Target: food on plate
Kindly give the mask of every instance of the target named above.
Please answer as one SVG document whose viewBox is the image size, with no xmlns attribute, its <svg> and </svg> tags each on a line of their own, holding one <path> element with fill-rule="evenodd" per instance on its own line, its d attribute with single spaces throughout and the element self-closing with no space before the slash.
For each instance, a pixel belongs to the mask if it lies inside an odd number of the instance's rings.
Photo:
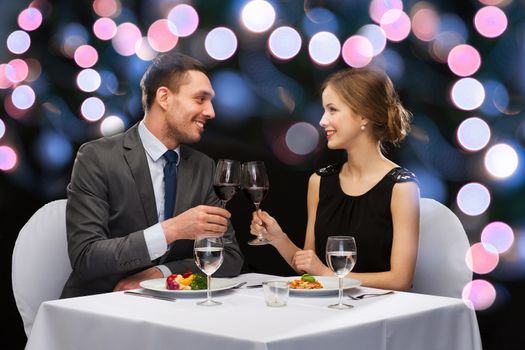
<svg viewBox="0 0 525 350">
<path fill-rule="evenodd" d="M 183 274 L 172 274 L 166 278 L 166 288 L 169 290 L 198 290 L 207 289 L 207 281 L 206 276 L 200 273 L 187 272 Z"/>
<path fill-rule="evenodd" d="M 300 279 L 293 280 L 290 284 L 290 288 L 295 289 L 319 289 L 323 288 L 323 286 L 315 277 L 308 274 L 303 274 Z"/>
</svg>

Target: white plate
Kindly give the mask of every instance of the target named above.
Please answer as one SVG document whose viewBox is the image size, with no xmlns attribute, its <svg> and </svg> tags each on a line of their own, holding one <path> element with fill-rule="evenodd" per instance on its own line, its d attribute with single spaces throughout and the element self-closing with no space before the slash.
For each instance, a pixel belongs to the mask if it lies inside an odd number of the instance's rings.
<svg viewBox="0 0 525 350">
<path fill-rule="evenodd" d="M 290 288 L 290 293 L 298 295 L 317 295 L 330 294 L 337 293 L 339 289 L 339 283 L 337 277 L 318 276 L 314 276 L 324 287 L 320 289 L 294 289 Z M 361 281 L 349 278 L 343 278 L 343 290 L 357 287 L 361 285 Z M 290 282 L 297 279 L 301 279 L 301 275 L 296 277 L 289 277 L 285 279 Z"/>
<path fill-rule="evenodd" d="M 206 293 L 206 289 L 202 290 L 170 290 L 166 288 L 166 278 L 160 278 L 156 279 L 147 280 L 140 282 L 140 286 L 145 289 L 160 292 L 170 293 L 174 294 L 183 295 L 192 295 Z M 225 290 L 230 289 L 237 285 L 239 281 L 232 281 L 231 279 L 221 278 L 211 278 L 211 291 L 213 292 Z"/>
</svg>

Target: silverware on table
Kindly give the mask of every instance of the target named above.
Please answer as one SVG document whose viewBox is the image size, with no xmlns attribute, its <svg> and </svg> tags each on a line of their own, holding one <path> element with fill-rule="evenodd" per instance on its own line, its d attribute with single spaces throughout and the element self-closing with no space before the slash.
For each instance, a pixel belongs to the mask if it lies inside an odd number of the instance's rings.
<svg viewBox="0 0 525 350">
<path fill-rule="evenodd" d="M 248 285 L 244 288 L 257 288 L 262 287 L 262 284 L 256 284 L 252 285 Z"/>
<path fill-rule="evenodd" d="M 393 291 L 387 291 L 389 292 L 377 293 L 367 293 L 355 296 L 353 296 L 349 294 L 346 296 L 353 300 L 360 300 L 371 297 L 381 296 L 385 295 L 392 294 L 395 292 Z"/>
<path fill-rule="evenodd" d="M 143 297 L 156 299 L 174 302 L 175 300 L 176 302 L 176 298 L 168 296 L 164 296 L 149 294 L 137 291 L 128 290 L 123 293 L 126 294 L 136 296 L 141 296 Z"/>
<path fill-rule="evenodd" d="M 232 289 L 236 289 L 241 287 L 247 283 L 245 280 L 244 282 L 240 282 L 234 286 L 233 285 Z"/>
</svg>

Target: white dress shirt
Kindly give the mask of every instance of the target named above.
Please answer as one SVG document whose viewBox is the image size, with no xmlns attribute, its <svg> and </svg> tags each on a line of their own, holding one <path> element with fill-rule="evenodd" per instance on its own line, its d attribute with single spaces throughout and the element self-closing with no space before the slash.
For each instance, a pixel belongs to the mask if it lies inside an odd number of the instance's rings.
<svg viewBox="0 0 525 350">
<path fill-rule="evenodd" d="M 165 145 L 153 135 L 146 127 L 143 121 L 140 121 L 138 128 L 139 135 L 146 152 L 146 156 L 152 181 L 159 223 L 156 224 L 144 230 L 144 236 L 145 240 L 151 260 L 154 260 L 164 255 L 169 248 L 160 222 L 165 219 L 164 206 L 165 199 L 164 194 L 164 174 L 163 170 L 166 163 L 163 154 L 168 150 Z M 164 265 L 157 265 L 165 277 L 169 276 L 172 272 Z M 176 147 L 175 151 L 179 157 L 177 163 L 177 167 L 180 161 L 180 147 Z"/>
</svg>

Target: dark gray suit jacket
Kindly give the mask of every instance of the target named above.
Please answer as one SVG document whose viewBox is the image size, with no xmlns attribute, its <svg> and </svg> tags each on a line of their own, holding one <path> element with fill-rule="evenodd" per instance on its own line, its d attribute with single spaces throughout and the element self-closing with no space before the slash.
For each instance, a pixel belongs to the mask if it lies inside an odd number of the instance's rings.
<svg viewBox="0 0 525 350">
<path fill-rule="evenodd" d="M 153 188 L 145 151 L 139 136 L 137 124 L 124 133 L 115 136 L 102 138 L 82 145 L 77 154 L 68 191 L 66 218 L 69 256 L 73 270 L 63 289 L 62 298 L 110 292 L 122 278 L 155 265 L 150 259 L 142 230 L 158 223 L 158 217 Z M 220 202 L 213 191 L 212 182 L 215 162 L 206 155 L 182 144 L 180 150 L 181 159 L 177 171 L 177 187 L 175 215 L 200 204 L 219 206 Z M 177 240 L 160 261 L 174 273 L 183 273 L 187 271 L 199 271 L 193 260 L 193 240 Z M 243 262 L 243 258 L 230 223 L 224 238 L 232 240 L 231 244 L 225 244 L 223 264 L 214 275 L 218 277 L 239 275 Z"/>
</svg>

